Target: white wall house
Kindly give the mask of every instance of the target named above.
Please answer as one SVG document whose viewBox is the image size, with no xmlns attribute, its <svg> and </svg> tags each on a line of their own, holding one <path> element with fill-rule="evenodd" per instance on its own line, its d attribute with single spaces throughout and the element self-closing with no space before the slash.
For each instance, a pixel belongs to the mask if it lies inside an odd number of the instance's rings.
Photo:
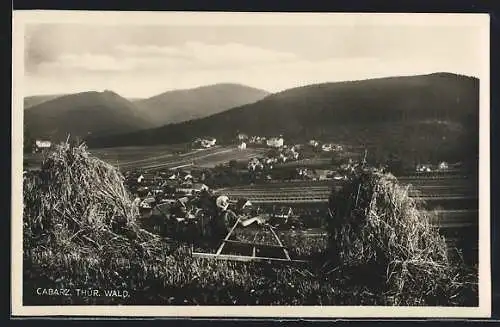
<svg viewBox="0 0 500 327">
<path fill-rule="evenodd" d="M 36 140 L 35 142 L 34 149 L 32 150 L 36 151 L 40 151 L 42 150 L 51 148 L 52 144 L 50 141 L 40 140 Z"/>
<path fill-rule="evenodd" d="M 319 144 L 319 142 L 315 140 L 310 140 L 309 142 L 309 146 L 310 145 L 314 147 L 317 147 Z"/>
<path fill-rule="evenodd" d="M 35 143 L 35 145 L 39 148 L 50 148 L 51 146 L 51 142 L 49 141 L 40 140 L 36 140 Z"/>
<path fill-rule="evenodd" d="M 278 138 L 274 137 L 267 140 L 267 146 L 279 148 L 277 147 L 283 147 L 284 143 L 284 139 L 281 137 Z"/>
<path fill-rule="evenodd" d="M 328 152 L 332 151 L 332 145 L 330 144 L 323 144 L 322 147 L 322 151 Z"/>
<path fill-rule="evenodd" d="M 447 162 L 441 162 L 439 165 L 439 169 L 442 170 L 447 170 L 449 167 Z"/>
<path fill-rule="evenodd" d="M 209 148 L 215 146 L 216 143 L 216 139 L 214 138 L 203 138 L 205 139 L 201 139 L 201 146 L 205 148 Z"/>
</svg>

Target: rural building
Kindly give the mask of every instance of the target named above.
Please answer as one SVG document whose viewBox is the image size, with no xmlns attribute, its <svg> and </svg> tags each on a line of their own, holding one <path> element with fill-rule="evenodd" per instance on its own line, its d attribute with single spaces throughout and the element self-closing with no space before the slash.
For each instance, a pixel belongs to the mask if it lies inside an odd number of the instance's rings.
<svg viewBox="0 0 500 327">
<path fill-rule="evenodd" d="M 310 174 L 309 170 L 306 168 L 298 168 L 297 171 L 297 175 L 298 173 L 299 177 L 304 178 L 308 178 Z"/>
<path fill-rule="evenodd" d="M 243 133 L 239 133 L 237 136 L 237 138 L 239 141 L 243 141 L 248 140 L 248 135 L 247 135 Z"/>
<path fill-rule="evenodd" d="M 274 137 L 267 140 L 267 146 L 272 147 L 277 147 L 275 148 L 283 147 L 284 143 L 284 141 L 282 137 Z"/>
<path fill-rule="evenodd" d="M 341 145 L 337 145 L 329 143 L 327 144 L 323 144 L 322 146 L 322 150 L 326 152 L 337 151 L 342 151 L 343 149 L 343 147 Z"/>
<path fill-rule="evenodd" d="M 253 158 L 249 160 L 248 165 L 248 169 L 252 171 L 254 171 L 258 168 L 262 170 L 263 169 L 263 165 L 260 161 L 260 160 L 256 158 Z"/>
<path fill-rule="evenodd" d="M 343 150 L 343 146 L 341 145 L 332 145 L 332 149 L 335 151 L 341 151 Z"/>
<path fill-rule="evenodd" d="M 332 145 L 330 144 L 323 144 L 322 147 L 322 151 L 327 152 L 333 151 L 332 150 Z"/>
<path fill-rule="evenodd" d="M 244 142 L 240 142 L 242 143 L 238 145 L 238 149 L 242 150 L 246 149 L 246 143 Z"/>
<path fill-rule="evenodd" d="M 423 165 L 419 164 L 418 166 L 417 164 L 416 171 L 419 172 L 431 172 L 432 170 L 430 165 Z"/>
<path fill-rule="evenodd" d="M 194 178 L 191 173 L 192 172 L 186 171 L 181 173 L 183 174 L 183 179 L 187 181 L 187 180 L 191 180 L 191 182 Z"/>
<path fill-rule="evenodd" d="M 442 170 L 446 170 L 450 167 L 448 167 L 448 163 L 446 162 L 441 162 L 439 165 L 439 169 Z"/>
<path fill-rule="evenodd" d="M 177 192 L 182 192 L 186 194 L 189 194 L 198 193 L 204 190 L 208 190 L 208 186 L 202 183 L 183 183 L 182 185 L 177 188 Z"/>
<path fill-rule="evenodd" d="M 309 146 L 310 145 L 314 147 L 317 147 L 319 144 L 319 142 L 315 140 L 310 140 L 309 142 Z"/>
<path fill-rule="evenodd" d="M 35 143 L 34 148 L 34 152 L 38 152 L 43 150 L 46 149 L 50 149 L 52 145 L 53 144 L 49 141 L 45 140 L 36 140 Z"/>
<path fill-rule="evenodd" d="M 194 146 L 200 146 L 204 148 L 209 148 L 215 146 L 216 142 L 216 139 L 212 137 L 208 137 L 199 139 L 201 138 L 196 139 L 193 143 Z"/>
<path fill-rule="evenodd" d="M 253 136 L 249 138 L 249 143 L 258 144 L 263 144 L 266 140 L 266 138 L 265 137 L 257 136 Z"/>
<path fill-rule="evenodd" d="M 214 138 L 204 138 L 206 139 L 202 139 L 201 142 L 202 147 L 209 148 L 215 146 L 216 142 L 216 139 Z"/>
</svg>

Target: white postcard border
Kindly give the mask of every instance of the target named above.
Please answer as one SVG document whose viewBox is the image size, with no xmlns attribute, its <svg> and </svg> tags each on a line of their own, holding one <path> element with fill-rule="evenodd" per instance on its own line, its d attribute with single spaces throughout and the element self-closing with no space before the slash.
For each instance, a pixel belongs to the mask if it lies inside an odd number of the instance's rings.
<svg viewBox="0 0 500 327">
<path fill-rule="evenodd" d="M 333 318 L 337 317 L 350 318 L 370 317 L 375 318 L 396 317 L 411 318 L 475 318 L 490 317 L 491 311 L 490 231 L 490 163 L 489 80 L 489 25 L 490 18 L 488 14 L 419 14 L 317 13 L 313 14 L 253 13 L 137 12 L 46 11 L 45 11 L 13 11 L 13 77 L 12 140 L 12 218 L 11 305 L 11 315 L 16 316 L 90 316 L 113 317 L 125 316 L 150 317 L 232 317 Z M 24 30 L 24 26 L 29 23 L 67 23 L 112 25 L 119 24 L 136 25 L 152 24 L 171 25 L 315 25 L 351 25 L 358 24 L 395 25 L 399 24 L 412 25 L 468 25 L 482 28 L 483 64 L 480 80 L 480 151 L 479 260 L 479 307 L 384 307 L 362 306 L 130 306 L 126 305 L 114 306 L 23 306 L 22 299 L 23 282 L 22 225 L 22 215 L 23 125 Z"/>
</svg>

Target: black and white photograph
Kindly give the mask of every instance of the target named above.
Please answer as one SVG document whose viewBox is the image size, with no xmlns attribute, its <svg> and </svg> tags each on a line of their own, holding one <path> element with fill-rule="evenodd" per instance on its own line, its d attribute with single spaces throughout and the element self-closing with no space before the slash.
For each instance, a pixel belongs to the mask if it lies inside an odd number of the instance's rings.
<svg viewBox="0 0 500 327">
<path fill-rule="evenodd" d="M 13 19 L 13 129 L 12 291 L 13 315 L 167 316 L 298 317 L 448 317 L 485 317 L 490 315 L 489 100 L 489 15 L 476 14 L 316 14 L 256 13 L 17 11 Z"/>
</svg>

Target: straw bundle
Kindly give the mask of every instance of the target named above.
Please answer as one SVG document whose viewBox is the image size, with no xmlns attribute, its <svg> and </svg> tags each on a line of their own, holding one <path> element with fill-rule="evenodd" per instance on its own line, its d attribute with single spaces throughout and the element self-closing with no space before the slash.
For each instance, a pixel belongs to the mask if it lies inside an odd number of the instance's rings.
<svg viewBox="0 0 500 327">
<path fill-rule="evenodd" d="M 359 280 L 376 280 L 381 291 L 387 296 L 389 304 L 400 305 L 423 305 L 431 303 L 449 303 L 450 298 L 454 297 L 459 283 L 453 267 L 448 258 L 447 246 L 444 239 L 439 233 L 438 229 L 431 224 L 430 217 L 420 210 L 419 203 L 408 195 L 408 189 L 398 184 L 394 176 L 367 169 L 357 169 L 341 190 L 332 192 L 330 200 L 330 209 L 333 215 L 329 226 L 330 252 L 339 265 L 350 272 L 361 271 L 365 273 Z"/>
<path fill-rule="evenodd" d="M 24 181 L 24 215 L 25 237 L 31 241 L 30 248 L 42 243 L 75 251 L 75 245 L 78 245 L 78 250 L 94 251 L 96 249 L 116 253 L 122 250 L 128 252 L 132 243 L 142 251 L 147 253 L 157 247 L 154 243 L 158 242 L 153 235 L 139 228 L 135 220 L 139 212 L 123 184 L 124 178 L 116 168 L 90 155 L 84 144 L 77 146 L 66 143 L 62 143 L 42 159 L 41 170 L 26 177 Z"/>
</svg>

